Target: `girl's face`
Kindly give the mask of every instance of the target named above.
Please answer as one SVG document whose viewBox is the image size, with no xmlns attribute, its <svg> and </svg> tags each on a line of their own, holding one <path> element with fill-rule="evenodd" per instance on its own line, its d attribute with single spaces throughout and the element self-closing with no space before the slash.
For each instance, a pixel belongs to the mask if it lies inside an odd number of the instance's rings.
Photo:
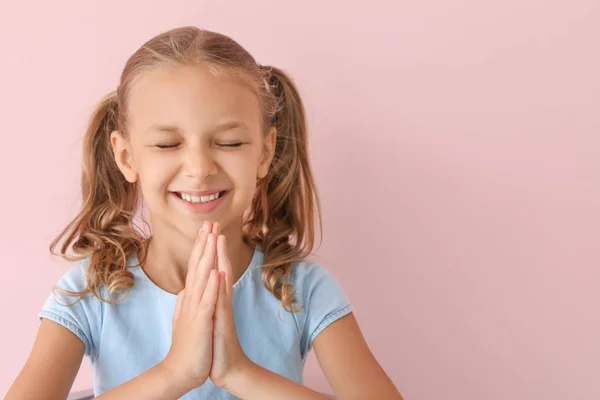
<svg viewBox="0 0 600 400">
<path fill-rule="evenodd" d="M 219 222 L 225 232 L 228 226 L 241 226 L 242 216 L 251 203 L 256 187 L 256 179 L 266 176 L 275 148 L 275 128 L 271 129 L 265 137 L 262 130 L 262 118 L 257 97 L 250 89 L 228 77 L 216 77 L 203 67 L 180 67 L 144 73 L 135 83 L 129 99 L 128 122 L 129 136 L 126 141 L 119 132 L 113 132 L 111 139 L 117 163 L 127 180 L 131 182 L 139 180 L 143 197 L 150 211 L 153 229 L 175 229 L 194 239 L 204 220 Z"/>
</svg>

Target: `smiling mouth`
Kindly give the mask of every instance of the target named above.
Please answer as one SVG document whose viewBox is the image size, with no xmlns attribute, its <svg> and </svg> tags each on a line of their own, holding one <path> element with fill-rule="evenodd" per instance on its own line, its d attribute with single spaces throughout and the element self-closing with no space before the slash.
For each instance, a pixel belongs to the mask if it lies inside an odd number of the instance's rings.
<svg viewBox="0 0 600 400">
<path fill-rule="evenodd" d="M 173 192 L 176 196 L 183 200 L 193 204 L 204 204 L 209 203 L 218 199 L 228 192 L 226 191 L 222 191 L 208 195 L 200 196 L 195 196 L 185 193 L 177 192 Z"/>
</svg>

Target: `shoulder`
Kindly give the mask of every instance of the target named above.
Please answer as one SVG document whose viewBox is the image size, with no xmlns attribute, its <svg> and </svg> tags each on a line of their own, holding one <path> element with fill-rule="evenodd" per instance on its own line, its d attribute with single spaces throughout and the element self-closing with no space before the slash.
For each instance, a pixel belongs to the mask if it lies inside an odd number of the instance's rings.
<svg viewBox="0 0 600 400">
<path fill-rule="evenodd" d="M 92 266 L 92 256 L 90 255 L 76 262 L 70 267 L 66 271 L 54 285 L 53 292 L 63 298 L 66 296 L 72 299 L 72 293 L 79 293 L 88 291 L 90 282 L 94 282 L 101 271 L 97 270 L 92 274 L 90 270 Z M 109 300 L 108 289 L 102 285 L 98 285 L 96 296 L 91 293 L 81 296 L 81 300 L 85 302 L 90 302 L 101 301 L 98 296 L 103 299 Z M 137 270 L 137 256 L 134 252 L 127 256 L 127 268 L 136 279 L 140 274 Z"/>
<path fill-rule="evenodd" d="M 341 285 L 331 272 L 321 264 L 309 259 L 292 263 L 291 280 L 296 297 L 295 305 L 301 307 L 297 314 L 301 323 L 302 334 L 301 343 L 301 348 L 303 356 L 310 351 L 314 340 L 322 331 L 336 321 L 353 311 L 353 306 L 349 297 Z"/>
<path fill-rule="evenodd" d="M 320 300 L 333 301 L 344 303 L 350 303 L 350 300 L 339 282 L 331 272 L 321 264 L 307 258 L 301 261 L 293 263 L 291 268 L 290 279 L 297 293 L 303 302 L 312 303 L 311 306 L 316 306 L 315 302 Z"/>
<path fill-rule="evenodd" d="M 82 296 L 78 294 L 84 292 L 88 289 L 87 278 L 88 272 L 90 268 L 91 257 L 87 257 L 75 262 L 70 266 L 68 268 L 57 281 L 53 282 L 50 288 L 51 298 L 58 304 L 70 304 L 79 299 L 78 301 L 88 302 L 93 301 L 91 296 Z"/>
<path fill-rule="evenodd" d="M 341 301 L 349 302 L 341 286 L 332 273 L 321 264 L 308 257 L 298 261 L 292 262 L 290 272 L 290 283 L 292 284 L 296 297 L 297 303 L 305 303 L 311 300 L 320 300 L 315 297 L 326 293 L 337 297 L 341 297 Z M 265 257 L 260 248 L 257 248 L 248 271 L 237 285 L 240 286 L 244 284 L 246 280 L 251 280 L 254 282 L 262 284 L 262 276 L 264 271 L 263 265 L 265 261 Z"/>
<path fill-rule="evenodd" d="M 321 264 L 308 257 L 301 260 L 292 262 L 290 272 L 290 279 L 296 298 L 297 306 L 304 306 L 308 303 L 313 308 L 317 307 L 321 301 L 336 301 L 336 303 L 348 303 L 350 302 L 345 292 L 333 274 Z M 264 271 L 263 265 L 265 261 L 265 256 L 260 248 L 257 248 L 248 271 L 237 284 L 241 286 L 248 279 L 261 284 Z"/>
<path fill-rule="evenodd" d="M 322 277 L 326 275 L 330 275 L 326 268 L 321 264 L 316 262 L 310 258 L 306 258 L 300 261 L 293 262 L 291 268 L 291 274 L 294 279 L 299 283 L 308 282 L 317 280 L 322 279 Z"/>
<path fill-rule="evenodd" d="M 77 292 L 85 290 L 87 288 L 86 277 L 88 271 L 90 267 L 91 257 L 87 257 L 78 261 L 70 267 L 66 271 L 55 284 L 55 288 L 61 289 L 74 292 L 77 291 Z"/>
<path fill-rule="evenodd" d="M 100 286 L 94 294 L 89 291 L 89 283 L 95 279 L 90 274 L 91 263 L 92 257 L 88 256 L 74 263 L 49 289 L 48 295 L 39 314 L 39 319 L 48 319 L 66 328 L 72 332 L 84 343 L 87 355 L 94 356 L 97 349 L 99 334 L 102 328 L 103 314 L 105 307 L 105 300 L 109 299 L 107 287 Z"/>
</svg>

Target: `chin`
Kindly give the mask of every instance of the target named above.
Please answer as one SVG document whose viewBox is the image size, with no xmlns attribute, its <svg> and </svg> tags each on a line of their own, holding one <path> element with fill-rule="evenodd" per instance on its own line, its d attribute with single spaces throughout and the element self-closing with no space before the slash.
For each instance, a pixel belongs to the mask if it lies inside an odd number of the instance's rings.
<svg viewBox="0 0 600 400">
<path fill-rule="evenodd" d="M 221 232 L 224 226 L 220 217 L 213 218 L 206 216 L 205 217 L 187 218 L 184 223 L 185 224 L 179 226 L 179 230 L 186 236 L 195 240 L 197 236 L 205 221 L 208 221 L 213 223 L 218 222 L 221 226 Z"/>
</svg>

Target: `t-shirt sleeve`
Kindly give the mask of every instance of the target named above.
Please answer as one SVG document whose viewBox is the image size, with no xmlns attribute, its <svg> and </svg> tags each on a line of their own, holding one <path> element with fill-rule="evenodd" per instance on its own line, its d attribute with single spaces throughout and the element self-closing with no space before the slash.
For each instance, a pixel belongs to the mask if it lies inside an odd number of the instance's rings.
<svg viewBox="0 0 600 400">
<path fill-rule="evenodd" d="M 79 338 L 85 346 L 85 354 L 88 356 L 92 355 L 95 343 L 93 333 L 96 327 L 94 323 L 97 320 L 99 301 L 90 294 L 86 295 L 81 298 L 61 292 L 60 289 L 73 292 L 78 292 L 84 290 L 86 286 L 85 280 L 86 264 L 85 260 L 73 267 L 62 276 L 46 300 L 39 315 L 39 320 L 46 319 L 51 320 L 65 327 Z"/>
<path fill-rule="evenodd" d="M 302 264 L 297 267 L 296 273 L 298 285 L 301 290 L 301 304 L 303 308 L 300 312 L 302 326 L 301 351 L 303 358 L 311 350 L 314 339 L 326 328 L 334 322 L 353 311 L 353 307 L 347 295 L 333 276 L 323 267 L 317 264 Z"/>
</svg>

